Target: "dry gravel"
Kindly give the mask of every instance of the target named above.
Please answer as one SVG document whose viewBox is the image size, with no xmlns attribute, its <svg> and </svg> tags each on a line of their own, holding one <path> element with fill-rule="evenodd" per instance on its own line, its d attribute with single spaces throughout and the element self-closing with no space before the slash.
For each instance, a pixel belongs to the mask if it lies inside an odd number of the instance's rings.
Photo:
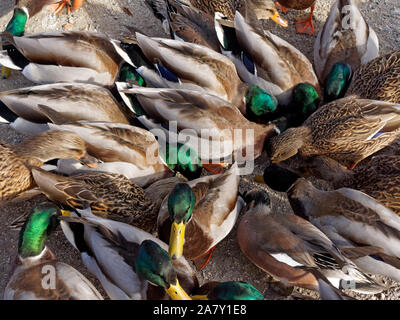
<svg viewBox="0 0 400 320">
<path fill-rule="evenodd" d="M 72 23 L 72 30 L 86 30 L 102 32 L 116 38 L 122 37 L 125 32 L 125 25 L 133 26 L 152 36 L 163 36 L 163 32 L 159 23 L 141 0 L 87 0 L 83 8 L 69 16 L 65 15 L 56 16 L 46 10 L 31 19 L 27 29 L 27 33 L 42 32 L 48 30 L 61 30 L 66 26 Z M 284 299 L 283 295 L 277 294 L 287 290 L 271 282 L 271 277 L 250 263 L 240 251 L 236 241 L 236 227 L 229 236 L 218 245 L 210 262 L 204 270 L 198 273 L 200 281 L 215 280 L 221 281 L 240 280 L 249 282 L 262 292 L 267 299 Z M 380 40 L 381 54 L 400 48 L 400 4 L 398 0 L 372 0 L 360 2 L 360 7 L 368 22 L 375 30 Z M 17 250 L 18 232 L 9 230 L 8 225 L 18 216 L 27 211 L 42 199 L 35 199 L 35 201 L 25 202 L 0 209 L 0 298 L 5 287 L 9 270 Z M 312 61 L 314 37 L 295 33 L 294 21 L 303 13 L 292 10 L 284 16 L 290 21 L 289 28 L 283 29 L 269 21 L 265 21 L 265 27 L 295 45 Z M 99 287 L 98 283 L 85 269 L 82 265 L 78 254 L 63 236 L 62 232 L 58 231 L 49 238 L 48 244 L 60 260 L 73 266 L 83 273 Z M 400 295 L 400 286 L 389 279 L 380 279 L 392 287 L 383 293 L 373 296 L 356 295 L 357 298 L 377 300 L 386 299 L 398 299 Z M 326 19 L 333 0 L 318 0 L 314 16 L 316 31 L 320 28 Z M 0 80 L 0 91 L 32 85 L 29 81 L 23 78 L 21 74 L 14 72 L 8 80 Z M 13 0 L 0 0 L 0 31 L 4 29 L 12 15 Z M 274 209 L 290 212 L 286 196 L 268 190 L 271 196 Z M 14 143 L 24 138 L 15 132 L 3 123 L 0 127 L 0 137 L 7 142 Z M 240 191 L 251 189 L 254 185 L 251 181 L 253 176 L 243 177 L 240 187 Z M 261 174 L 267 160 L 263 156 L 256 161 L 255 174 Z M 295 287 L 294 292 L 314 297 L 318 297 L 317 293 Z M 128 7 L 134 16 L 125 14 L 124 7 Z"/>
</svg>

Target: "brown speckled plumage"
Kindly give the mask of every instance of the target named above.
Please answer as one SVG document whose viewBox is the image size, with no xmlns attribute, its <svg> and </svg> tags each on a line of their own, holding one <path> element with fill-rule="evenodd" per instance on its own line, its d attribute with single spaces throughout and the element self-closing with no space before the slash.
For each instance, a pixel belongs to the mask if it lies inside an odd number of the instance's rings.
<svg viewBox="0 0 400 320">
<path fill-rule="evenodd" d="M 400 155 L 380 154 L 364 160 L 352 170 L 348 170 L 332 159 L 325 157 L 315 157 L 304 164 L 310 174 L 316 177 L 330 182 L 335 189 L 345 187 L 359 190 L 371 196 L 393 211 L 400 215 Z"/>
<path fill-rule="evenodd" d="M 400 111 L 394 104 L 372 100 L 358 99 L 351 96 L 327 104 L 320 108 L 305 121 L 301 127 L 289 129 L 282 134 L 271 139 L 268 151 L 272 161 L 276 163 L 283 161 L 297 154 L 306 157 L 320 155 L 325 155 L 348 167 L 355 166 L 358 162 L 392 143 L 400 133 L 399 125 Z"/>
<path fill-rule="evenodd" d="M 300 10 L 304 10 L 312 6 L 316 1 L 317 0 L 279 0 L 279 3 L 284 6 L 291 9 Z"/>
<path fill-rule="evenodd" d="M 400 103 L 400 50 L 398 50 L 393 52 L 376 58 L 368 63 L 364 64 L 354 72 L 351 83 L 347 91 L 346 95 L 356 95 L 362 98 L 373 99 L 396 103 Z"/>
<path fill-rule="evenodd" d="M 35 186 L 34 182 L 31 175 L 31 168 L 36 167 L 40 167 L 45 162 L 53 159 L 62 158 L 74 158 L 78 160 L 86 154 L 86 149 L 84 141 L 74 133 L 65 131 L 56 131 L 52 132 L 45 132 L 32 137 L 16 145 L 8 145 L 0 140 L 0 200 L 8 200 Z"/>
<path fill-rule="evenodd" d="M 49 199 L 75 208 L 82 209 L 89 204 L 94 214 L 104 218 L 108 218 L 126 223 L 140 228 L 148 232 L 152 232 L 155 226 L 157 212 L 154 212 L 154 204 L 145 194 L 142 188 L 122 175 L 102 172 L 93 172 L 74 175 L 66 177 L 46 172 L 42 170 L 34 169 L 33 176 L 40 189 Z"/>
</svg>

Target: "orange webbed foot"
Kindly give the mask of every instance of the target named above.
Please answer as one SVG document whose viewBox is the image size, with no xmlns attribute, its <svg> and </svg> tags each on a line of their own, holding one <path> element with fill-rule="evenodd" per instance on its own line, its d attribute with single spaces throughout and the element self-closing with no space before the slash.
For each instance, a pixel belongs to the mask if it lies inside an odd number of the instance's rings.
<svg viewBox="0 0 400 320">
<path fill-rule="evenodd" d="M 203 270 L 207 265 L 211 259 L 213 253 L 216 247 L 215 245 L 214 247 L 212 247 L 209 251 L 204 254 L 207 255 L 208 255 L 207 258 L 202 265 L 201 264 L 200 270 Z"/>
<path fill-rule="evenodd" d="M 67 9 L 67 13 L 70 14 L 71 12 L 71 4 L 70 0 L 61 0 L 61 1 L 51 5 L 49 5 L 50 11 L 51 9 L 54 13 L 55 14 L 60 14 L 61 12 L 64 8 L 65 6 Z"/>
<path fill-rule="evenodd" d="M 299 21 L 296 22 L 296 29 L 298 33 L 303 33 L 311 35 L 314 35 L 314 28 L 313 19 L 314 4 L 311 8 L 310 16 L 307 19 Z"/>
<path fill-rule="evenodd" d="M 83 4 L 84 0 L 73 0 L 72 9 L 73 10 L 75 11 L 81 8 Z"/>
</svg>

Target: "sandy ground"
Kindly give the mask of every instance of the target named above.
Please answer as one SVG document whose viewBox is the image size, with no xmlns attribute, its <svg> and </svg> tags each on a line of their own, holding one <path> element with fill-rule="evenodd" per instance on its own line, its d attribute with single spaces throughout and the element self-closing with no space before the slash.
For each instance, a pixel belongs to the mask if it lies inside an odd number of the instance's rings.
<svg viewBox="0 0 400 320">
<path fill-rule="evenodd" d="M 152 36 L 164 36 L 160 23 L 153 16 L 141 0 L 87 0 L 83 8 L 69 16 L 65 15 L 57 16 L 45 10 L 30 20 L 27 29 L 27 33 L 32 33 L 53 30 L 61 30 L 72 23 L 72 30 L 86 30 L 102 32 L 116 38 L 121 38 L 126 31 L 124 25 L 133 26 Z M 271 282 L 271 277 L 248 261 L 246 257 L 242 254 L 237 244 L 235 227 L 227 238 L 218 245 L 210 262 L 204 270 L 198 273 L 200 282 L 212 280 L 222 281 L 235 280 L 247 281 L 263 292 L 266 299 L 285 299 L 281 294 L 288 291 Z M 381 54 L 400 48 L 400 3 L 396 0 L 365 0 L 360 3 L 361 10 L 365 16 L 368 23 L 373 26 L 380 40 Z M 15 218 L 31 209 L 34 204 L 39 202 L 43 198 L 0 209 L 0 298 L 4 290 L 11 264 L 17 252 L 18 232 L 9 230 L 8 226 Z M 295 34 L 294 21 L 304 14 L 293 10 L 283 16 L 291 22 L 288 28 L 284 29 L 269 21 L 265 21 L 265 27 L 290 42 L 302 51 L 313 62 L 313 44 L 316 37 Z M 62 232 L 58 231 L 49 238 L 48 244 L 60 260 L 73 266 L 83 273 L 99 288 L 99 282 L 88 273 L 82 265 L 78 254 L 63 236 Z M 318 0 L 314 15 L 315 27 L 318 32 L 328 15 L 329 9 L 334 0 Z M 8 80 L 0 80 L 0 91 L 33 85 L 18 72 L 14 72 Z M 386 279 L 380 279 L 392 287 L 388 290 L 375 296 L 356 296 L 361 299 L 398 299 L 400 295 L 400 285 Z M 14 0 L 0 0 L 0 30 L 4 30 L 12 14 Z M 268 190 L 271 196 L 274 209 L 286 212 L 291 211 L 285 194 L 279 194 Z M 13 144 L 24 138 L 15 132 L 3 123 L 0 127 L 0 138 Z M 252 176 L 243 177 L 240 187 L 240 192 L 253 188 Z M 267 160 L 263 156 L 256 161 L 255 174 L 261 174 Z M 295 292 L 314 297 L 318 297 L 317 293 L 295 288 Z M 129 15 L 124 11 L 124 7 L 128 7 L 134 16 Z"/>
</svg>

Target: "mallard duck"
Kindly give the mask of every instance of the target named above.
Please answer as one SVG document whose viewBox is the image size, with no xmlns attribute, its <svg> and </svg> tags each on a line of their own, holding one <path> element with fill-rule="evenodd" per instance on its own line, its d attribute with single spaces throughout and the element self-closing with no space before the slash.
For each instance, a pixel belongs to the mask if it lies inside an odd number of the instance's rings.
<svg viewBox="0 0 400 320">
<path fill-rule="evenodd" d="M 310 14 L 308 18 L 304 20 L 296 22 L 296 28 L 298 33 L 307 33 L 313 36 L 314 32 L 314 26 L 313 21 L 312 19 L 316 0 L 280 0 L 278 1 L 277 1 L 282 8 L 283 6 L 284 12 L 286 8 L 288 8 L 298 10 L 306 10 L 307 8 L 311 8 Z"/>
<path fill-rule="evenodd" d="M 52 173 L 39 169 L 33 169 L 32 172 L 33 177 L 41 192 L 46 195 L 49 199 L 58 203 L 74 208 L 83 208 L 86 202 L 90 206 L 94 214 L 100 217 L 112 219 L 130 224 L 149 232 L 154 230 L 158 212 L 154 212 L 154 203 L 147 198 L 142 187 L 127 179 L 124 175 L 105 172 L 85 172 L 67 177 Z"/>
<path fill-rule="evenodd" d="M 70 174 L 76 171 L 104 171 L 122 174 L 141 186 L 145 186 L 159 179 L 171 176 L 175 170 L 191 180 L 197 178 L 201 175 L 203 167 L 210 172 L 214 172 L 214 166 L 210 164 L 203 164 L 195 152 L 185 144 L 179 143 L 168 143 L 166 138 L 156 132 L 152 133 L 139 127 L 111 122 L 92 122 L 80 121 L 76 122 L 68 121 L 55 111 L 41 104 L 39 108 L 54 124 L 47 124 L 50 129 L 70 130 L 79 134 L 86 143 L 90 154 L 103 161 L 97 168 L 86 167 L 78 162 L 69 160 L 61 161 L 58 166 L 61 173 Z"/>
<path fill-rule="evenodd" d="M 207 10 L 203 10 L 204 8 L 189 6 L 179 1 L 171 0 L 166 1 L 158 0 L 146 0 L 146 1 L 156 18 L 160 19 L 166 33 L 173 39 L 181 39 L 185 41 L 206 46 L 218 52 L 221 50 L 220 46 L 215 28 L 215 17 L 227 19 L 226 13 L 232 20 L 234 17 L 234 12 L 219 11 L 211 12 Z M 258 19 L 270 19 L 283 26 L 287 27 L 287 22 L 280 17 L 279 13 L 276 9 L 271 0 L 264 0 L 262 1 L 244 1 L 240 5 L 244 16 L 251 22 L 256 23 Z"/>
<path fill-rule="evenodd" d="M 196 90 L 205 93 L 209 93 L 217 96 L 233 104 L 244 114 L 249 107 L 256 102 L 268 110 L 275 110 L 277 107 L 277 102 L 273 94 L 268 92 L 262 88 L 242 82 L 237 73 L 235 66 L 232 61 L 223 55 L 209 48 L 195 44 L 170 39 L 154 38 L 150 38 L 140 33 L 136 33 L 137 41 L 140 48 L 144 54 L 152 63 L 156 65 L 157 72 L 145 66 L 137 66 L 139 74 L 150 84 L 155 87 L 164 88 L 174 88 Z"/>
<path fill-rule="evenodd" d="M 375 58 L 379 55 L 379 41 L 375 32 L 367 23 L 359 9 L 357 0 L 337 0 L 331 8 L 330 14 L 323 27 L 320 31 L 314 44 L 314 66 L 319 79 L 325 88 L 325 100 L 329 101 L 343 97 L 349 84 L 353 74 L 360 66 L 365 64 Z M 360 97 L 379 100 L 380 99 L 364 96 Z"/>
<path fill-rule="evenodd" d="M 14 36 L 23 36 L 25 32 L 26 24 L 29 18 L 32 17 L 38 13 L 46 6 L 54 3 L 59 0 L 16 0 L 13 15 L 6 27 L 5 32 L 9 32 Z M 1 69 L 1 77 L 6 78 L 10 75 L 11 71 L 9 68 L 3 67 Z M 11 49 L 10 46 L 5 46 L 2 50 Z"/>
<path fill-rule="evenodd" d="M 214 247 L 228 235 L 235 223 L 242 206 L 242 200 L 238 197 L 239 177 L 239 169 L 235 162 L 231 168 L 222 174 L 202 177 L 185 183 L 176 184 L 174 188 L 168 196 L 164 199 L 160 209 L 157 221 L 158 234 L 161 239 L 169 243 L 169 253 L 172 259 L 179 259 L 182 255 L 188 259 L 194 260 L 197 264 L 209 254 L 208 259 L 202 264 L 201 269 L 207 264 Z"/>
<path fill-rule="evenodd" d="M 50 203 L 41 203 L 32 210 L 20 232 L 20 236 L 18 246 L 18 253 L 7 285 L 4 292 L 4 300 L 104 300 L 101 295 L 85 276 L 72 267 L 64 263 L 58 261 L 55 256 L 45 243 L 50 234 L 55 230 L 58 225 L 58 221 L 57 216 L 60 215 L 58 208 L 54 205 Z"/>
<path fill-rule="evenodd" d="M 63 211 L 63 217 L 61 221 L 61 226 L 65 235 L 69 241 L 81 254 L 82 261 L 91 273 L 97 277 L 110 298 L 119 300 L 134 299 L 165 299 L 165 291 L 159 288 L 149 284 L 149 282 L 167 289 L 167 293 L 174 299 L 189 299 L 188 294 L 198 286 L 197 278 L 187 261 L 183 258 L 171 262 L 167 251 L 169 246 L 150 234 L 138 228 L 119 222 L 94 216 L 88 208 L 84 210 L 78 210 L 82 217 L 73 212 Z"/>
<path fill-rule="evenodd" d="M 30 189 L 35 186 L 31 173 L 31 168 L 39 168 L 47 161 L 60 158 L 72 158 L 95 165 L 94 159 L 87 154 L 85 143 L 79 136 L 74 133 L 67 131 L 49 131 L 30 137 L 15 145 L 9 145 L 3 142 L 0 142 L 1 155 L 0 160 L 0 200 L 8 200 L 13 198 L 25 191 Z"/>
<path fill-rule="evenodd" d="M 116 80 L 119 70 L 120 65 L 124 62 L 133 65 L 128 55 L 121 48 L 118 41 L 109 38 L 105 35 L 100 33 L 81 31 L 54 31 L 29 35 L 21 37 L 17 37 L 7 33 L 2 33 L 1 36 L 5 44 L 9 44 L 14 48 L 1 53 L 0 58 L 0 64 L 11 69 L 22 70 L 23 75 L 32 82 L 42 84 L 58 82 L 80 82 L 93 83 L 105 86 L 111 86 Z"/>
<path fill-rule="evenodd" d="M 344 289 L 349 281 L 353 282 L 353 290 L 364 293 L 375 293 L 380 292 L 384 289 L 369 277 L 358 270 L 356 266 L 340 252 L 324 233 L 307 221 L 295 215 L 276 212 L 270 208 L 270 200 L 266 191 L 254 189 L 245 194 L 246 203 L 245 212 L 239 224 L 237 234 L 239 246 L 247 258 L 259 267 L 287 285 L 294 285 L 315 290 L 319 290 L 318 278 L 308 271 L 309 268 L 315 268 L 325 275 L 336 288 Z"/>
<path fill-rule="evenodd" d="M 342 188 L 332 191 L 323 191 L 316 188 L 304 178 L 299 178 L 288 191 L 289 201 L 295 214 L 304 217 L 326 234 L 338 248 L 342 250 L 344 254 L 354 261 L 358 267 L 369 273 L 385 275 L 399 281 L 400 271 L 399 267 L 400 217 L 373 198 L 360 191 L 348 188 Z M 375 247 L 376 252 L 368 252 L 369 247 Z"/>
<path fill-rule="evenodd" d="M 144 129 L 137 127 L 123 124 L 108 122 L 71 122 L 59 125 L 51 123 L 48 124 L 50 130 L 64 130 L 71 131 L 77 134 L 85 141 L 88 153 L 103 162 L 95 168 L 85 167 L 78 162 L 69 160 L 62 161 L 58 166 L 63 174 L 69 174 L 88 171 L 104 171 L 112 173 L 121 174 L 135 183 L 142 187 L 146 186 L 160 179 L 172 176 L 174 173 L 163 159 L 159 151 L 159 144 L 154 135 L 150 132 Z"/>
<path fill-rule="evenodd" d="M 304 92 L 310 91 L 315 97 L 313 101 L 315 104 L 320 94 L 319 82 L 312 65 L 308 58 L 292 45 L 286 41 L 266 30 L 259 29 L 246 22 L 243 16 L 238 12 L 236 12 L 234 24 L 236 39 L 234 39 L 228 35 L 224 36 L 222 31 L 218 33 L 221 44 L 224 44 L 224 54 L 228 56 L 235 64 L 239 75 L 243 81 L 250 84 L 257 85 L 272 93 L 278 100 L 280 105 L 288 105 L 292 102 L 294 89 L 300 84 L 308 84 L 310 88 Z M 302 107 L 309 107 L 304 105 L 302 100 L 294 102 Z M 227 30 L 226 25 L 223 30 Z M 233 43 L 237 40 L 237 44 Z"/>
<path fill-rule="evenodd" d="M 241 61 L 237 61 L 236 67 L 232 60 L 236 61 L 232 54 L 229 58 L 207 47 L 171 39 L 152 38 L 136 33 L 137 41 L 142 51 L 150 61 L 156 65 L 156 69 L 145 66 L 138 66 L 137 72 L 150 84 L 154 87 L 165 88 L 189 89 L 209 93 L 228 101 L 237 107 L 247 117 L 252 116 L 256 119 L 261 119 L 263 115 L 275 114 L 278 110 L 278 102 L 286 106 L 291 99 L 292 90 L 283 91 L 278 85 L 263 79 L 248 71 Z M 237 71 L 243 77 L 244 83 L 240 78 Z M 198 72 L 192 72 L 195 65 Z M 300 101 L 300 107 L 304 104 Z"/>
<path fill-rule="evenodd" d="M 208 47 L 218 52 L 221 50 L 214 26 L 214 17 L 207 13 L 177 1 L 151 0 L 146 0 L 145 2 L 153 12 L 156 18 L 160 20 L 167 35 L 168 35 L 173 39 L 181 39 L 188 42 L 194 43 Z"/>
<path fill-rule="evenodd" d="M 263 151 L 265 141 L 277 132 L 275 125 L 271 124 L 265 125 L 257 124 L 246 119 L 235 106 L 216 96 L 193 90 L 131 87 L 123 92 L 134 94 L 142 106 L 147 116 L 141 116 L 137 119 L 148 129 L 162 137 L 167 138 L 169 143 L 184 143 L 196 153 L 202 161 L 215 163 L 230 157 L 234 151 L 246 159 L 252 160 L 260 156 Z M 169 126 L 169 130 L 163 128 L 161 124 Z M 251 134 L 253 138 L 248 137 L 243 132 Z M 246 155 L 239 152 L 246 150 Z M 174 122 L 176 120 L 176 126 L 173 130 Z M 210 142 L 210 136 L 214 141 Z M 211 144 L 212 148 L 206 147 Z"/>
<path fill-rule="evenodd" d="M 304 157 L 324 155 L 336 160 L 351 169 L 355 167 L 358 162 L 392 143 L 398 136 L 400 132 L 397 125 L 400 113 L 399 106 L 393 103 L 384 102 L 375 100 L 359 99 L 353 96 L 349 96 L 324 105 L 315 112 L 299 127 L 291 128 L 279 135 L 270 139 L 268 143 L 267 151 L 273 163 L 279 163 L 297 154 Z"/>
<path fill-rule="evenodd" d="M 265 300 L 261 292 L 260 292 L 250 284 L 245 282 L 239 281 L 232 281 L 222 282 L 212 281 L 203 285 L 192 294 L 192 300 Z"/>
<path fill-rule="evenodd" d="M 400 103 L 400 49 L 382 56 L 378 57 L 371 61 L 360 66 L 354 73 L 349 87 L 346 93 L 348 95 L 355 95 L 362 98 L 381 100 L 396 103 Z"/>
<path fill-rule="evenodd" d="M 334 160 L 327 157 L 318 156 L 306 160 L 301 163 L 298 168 L 292 168 L 298 173 L 303 176 L 312 176 L 329 182 L 335 189 L 343 187 L 347 187 L 361 191 L 367 194 L 398 214 L 400 214 L 400 191 L 399 187 L 400 183 L 400 156 L 396 155 L 387 155 L 383 154 L 374 156 L 370 159 L 363 160 L 357 167 L 352 170 L 348 170 Z M 283 168 L 278 169 L 279 172 L 271 168 L 266 168 L 264 174 L 264 178 L 274 190 L 286 191 L 300 176 L 293 172 Z M 275 188 L 275 185 L 280 185 L 281 187 Z"/>
<path fill-rule="evenodd" d="M 213 16 L 217 13 L 221 13 L 225 17 L 230 20 L 234 20 L 235 12 L 238 11 L 247 18 L 253 21 L 256 19 L 270 19 L 282 26 L 287 27 L 287 22 L 281 18 L 272 0 L 209 0 L 190 0 L 190 5 Z"/>
<path fill-rule="evenodd" d="M 10 122 L 19 117 L 31 122 L 40 123 L 46 123 L 52 120 L 46 115 L 51 111 L 55 112 L 66 119 L 77 121 L 81 120 L 92 121 L 106 121 L 125 124 L 129 124 L 131 112 L 125 109 L 118 103 L 109 90 L 100 86 L 91 84 L 69 83 L 56 83 L 4 91 L 0 93 L 0 114 L 6 117 Z M 50 111 L 45 112 L 48 108 Z M 44 105 L 46 108 L 40 107 Z M 14 127 L 18 130 L 20 128 Z"/>
</svg>

